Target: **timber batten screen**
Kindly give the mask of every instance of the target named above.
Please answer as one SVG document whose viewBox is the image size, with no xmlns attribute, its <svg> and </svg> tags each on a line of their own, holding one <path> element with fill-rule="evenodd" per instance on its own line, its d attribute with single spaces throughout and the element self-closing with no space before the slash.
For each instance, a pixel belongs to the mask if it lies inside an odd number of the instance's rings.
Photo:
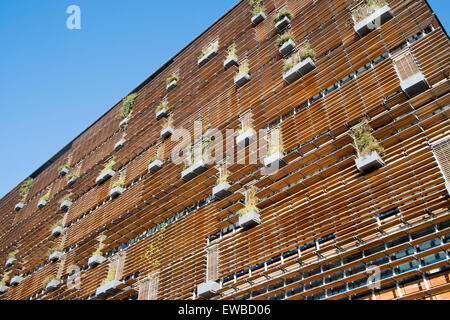
<svg viewBox="0 0 450 320">
<path fill-rule="evenodd" d="M 386 1 L 393 16 L 362 37 L 355 33 L 351 1 L 264 1 L 265 19 L 253 26 L 250 4 L 243 1 L 176 56 L 166 66 L 136 89 L 137 96 L 126 126 L 119 129 L 118 111 L 123 102 L 117 104 L 39 173 L 27 188 L 16 187 L 0 201 L 0 280 L 6 274 L 24 277 L 0 295 L 0 299 L 97 299 L 96 292 L 114 266 L 114 288 L 106 288 L 108 299 L 199 299 L 197 288 L 205 283 L 208 287 L 204 299 L 274 299 L 299 300 L 322 299 L 449 299 L 449 245 L 450 223 L 449 199 L 443 177 L 448 181 L 449 84 L 450 56 L 449 39 L 424 0 Z M 187 163 L 174 163 L 171 152 L 178 146 L 173 136 L 162 140 L 160 133 L 163 120 L 156 117 L 157 108 L 165 96 L 173 114 L 172 129 L 184 128 L 192 137 L 181 146 L 186 150 L 196 142 L 195 121 L 202 119 L 201 136 L 210 128 L 223 133 L 223 145 L 230 143 L 236 148 L 227 155 L 228 195 L 222 199 L 211 196 L 221 167 L 216 164 L 204 164 L 186 181 L 181 177 Z M 294 15 L 287 26 L 299 43 L 308 40 L 316 53 L 314 67 L 288 83 L 283 79 L 285 62 L 275 45 L 279 35 L 272 18 L 285 8 Z M 385 165 L 367 174 L 358 170 L 355 159 L 359 155 L 350 129 L 365 119 L 373 130 L 371 134 L 385 150 L 382 158 Z M 279 153 L 284 165 L 274 172 L 264 173 L 267 146 L 261 144 L 260 131 L 279 129 L 281 135 Z M 248 60 L 251 80 L 240 87 L 233 84 L 238 66 L 224 67 L 229 48 L 235 42 L 238 64 Z M 251 185 L 256 187 L 254 208 L 260 218 L 252 228 L 244 228 L 238 223 L 245 206 L 245 192 Z M 367 286 L 370 265 L 381 268 L 382 288 L 374 290 Z M 409 95 L 403 82 L 419 72 L 425 84 Z M 89 258 L 99 248 L 99 235 L 106 235 L 100 252 L 105 261 L 94 268 L 87 268 Z M 43 280 L 50 275 L 61 277 L 62 283 L 51 293 L 43 290 Z M 65 252 L 60 263 L 47 263 L 47 250 L 58 246 Z M 120 178 L 124 178 L 125 193 L 112 199 L 108 193 Z M 94 181 L 106 169 L 116 172 L 114 177 L 98 185 Z M 59 209 L 58 201 L 71 193 L 72 204 L 65 213 Z M 242 142 L 246 162 L 236 164 L 238 140 Z M 49 233 L 60 220 L 65 232 L 55 239 Z M 37 204 L 47 190 L 51 190 L 47 205 L 38 211 Z M 178 76 L 177 87 L 167 92 L 167 78 Z M 67 164 L 70 155 L 68 173 L 61 177 L 58 168 Z M 80 288 L 69 288 L 69 283 L 79 275 Z M 14 265 L 6 266 L 8 256 L 15 253 Z M 206 60 L 199 62 L 199 56 L 205 47 Z M 220 36 L 219 46 L 208 48 Z M 126 139 L 119 149 L 114 146 Z M 13 207 L 23 203 L 18 212 Z M 251 164 L 247 159 L 259 159 Z"/>
</svg>

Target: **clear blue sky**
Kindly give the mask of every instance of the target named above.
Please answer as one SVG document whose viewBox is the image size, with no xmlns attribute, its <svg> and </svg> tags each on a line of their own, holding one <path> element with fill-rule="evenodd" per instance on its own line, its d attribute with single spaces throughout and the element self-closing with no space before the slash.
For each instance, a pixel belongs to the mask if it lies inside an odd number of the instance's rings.
<svg viewBox="0 0 450 320">
<path fill-rule="evenodd" d="M 4 196 L 7 192 L 27 177 L 162 65 L 239 1 L 235 0 L 154 1 L 144 0 L 113 1 L 109 0 L 0 0 L 0 106 L 3 119 L 0 127 L 2 155 L 0 159 L 0 197 Z M 450 0 L 430 0 L 431 5 L 447 29 L 450 30 Z M 81 8 L 81 30 L 67 30 L 66 25 L 66 7 L 74 4 Z"/>
</svg>

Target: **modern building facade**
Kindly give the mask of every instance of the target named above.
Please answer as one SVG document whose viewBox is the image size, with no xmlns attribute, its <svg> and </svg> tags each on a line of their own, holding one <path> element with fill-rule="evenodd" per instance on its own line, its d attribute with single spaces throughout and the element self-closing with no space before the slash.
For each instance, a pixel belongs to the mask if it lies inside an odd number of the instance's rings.
<svg viewBox="0 0 450 320">
<path fill-rule="evenodd" d="M 242 1 L 105 114 L 101 118 L 0 201 L 0 300 L 24 299 L 278 299 L 301 300 L 342 299 L 450 299 L 449 261 L 450 217 L 449 204 L 450 181 L 450 96 L 449 89 L 450 57 L 449 38 L 426 1 L 268 0 Z M 182 133 L 190 139 L 178 139 Z"/>
</svg>

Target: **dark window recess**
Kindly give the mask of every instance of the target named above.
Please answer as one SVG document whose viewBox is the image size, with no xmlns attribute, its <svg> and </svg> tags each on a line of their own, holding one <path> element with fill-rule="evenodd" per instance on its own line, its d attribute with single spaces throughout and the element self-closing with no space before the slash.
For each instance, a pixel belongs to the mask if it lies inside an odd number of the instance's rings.
<svg viewBox="0 0 450 320">
<path fill-rule="evenodd" d="M 343 272 L 340 272 L 336 273 L 326 277 L 325 280 L 325 282 L 326 284 L 337 281 L 338 280 L 343 278 L 344 277 L 344 273 Z"/>
<path fill-rule="evenodd" d="M 439 231 L 442 230 L 446 229 L 450 227 L 450 220 L 448 220 L 443 222 L 439 224 L 438 225 L 438 229 Z"/>
<path fill-rule="evenodd" d="M 300 281 L 302 279 L 302 275 L 300 274 L 301 275 L 297 275 L 297 276 L 286 279 L 286 285 L 287 285 Z"/>
<path fill-rule="evenodd" d="M 283 287 L 284 283 L 282 280 L 281 282 L 271 285 L 268 286 L 268 291 L 272 291 L 277 289 Z"/>
<path fill-rule="evenodd" d="M 260 263 L 256 265 L 251 267 L 250 270 L 253 271 L 257 270 L 264 267 L 265 263 L 263 262 L 261 263 Z"/>
<path fill-rule="evenodd" d="M 268 260 L 267 263 L 269 265 L 270 265 L 281 260 L 281 256 L 278 256 L 274 257 Z"/>
<path fill-rule="evenodd" d="M 247 294 L 241 297 L 237 298 L 237 300 L 244 300 L 242 301 L 249 300 L 251 298 L 251 294 Z"/>
<path fill-rule="evenodd" d="M 234 280 L 234 275 L 230 275 L 223 278 L 223 283 L 224 283 Z"/>
<path fill-rule="evenodd" d="M 409 241 L 409 237 L 407 236 L 403 236 L 403 237 L 393 240 L 387 243 L 387 248 L 391 248 L 400 245 Z"/>
<path fill-rule="evenodd" d="M 382 245 L 379 245 L 375 247 L 365 250 L 364 253 L 365 256 L 369 256 L 379 252 L 383 251 L 385 248 L 384 244 L 380 244 Z"/>
<path fill-rule="evenodd" d="M 239 277 L 249 273 L 249 269 L 245 269 L 245 270 L 240 271 L 236 273 L 236 277 Z"/>
<path fill-rule="evenodd" d="M 323 271 L 328 271 L 328 270 L 336 268 L 340 266 L 341 264 L 340 260 L 337 260 L 332 262 L 328 264 L 327 264 L 322 267 Z"/>
<path fill-rule="evenodd" d="M 295 112 L 297 112 L 307 107 L 308 106 L 308 102 L 305 102 L 303 103 L 299 106 L 296 108 L 295 107 Z"/>
<path fill-rule="evenodd" d="M 372 292 L 370 291 L 363 291 L 365 292 L 358 293 L 354 295 L 351 296 L 351 300 L 357 300 L 367 296 L 372 295 Z"/>
<path fill-rule="evenodd" d="M 303 286 L 298 286 L 300 287 L 297 287 L 293 289 L 287 291 L 287 297 L 289 297 L 299 293 L 303 291 Z"/>
<path fill-rule="evenodd" d="M 266 300 L 281 300 L 285 298 L 285 292 L 282 292 L 278 294 L 270 297 Z"/>
<path fill-rule="evenodd" d="M 301 247 L 300 248 L 301 251 L 304 251 L 313 247 L 315 247 L 316 244 L 315 241 L 312 241 L 306 244 Z"/>
<path fill-rule="evenodd" d="M 394 215 L 400 213 L 400 212 L 399 208 L 396 208 L 382 213 L 379 215 L 379 219 L 382 220 Z"/>
<path fill-rule="evenodd" d="M 317 268 L 309 271 L 308 271 L 304 273 L 304 278 L 307 278 L 315 275 L 320 273 L 321 271 L 320 267 Z"/>
<path fill-rule="evenodd" d="M 263 287 L 265 288 L 262 288 L 258 290 L 254 291 L 251 293 L 252 297 L 255 297 L 263 294 L 267 292 L 267 287 Z"/>
<path fill-rule="evenodd" d="M 343 261 L 344 264 L 347 264 L 360 259 L 362 258 L 362 253 L 360 252 L 355 254 L 344 258 Z"/>
<path fill-rule="evenodd" d="M 356 274 L 365 270 L 366 269 L 365 265 L 362 264 L 362 265 L 357 266 L 350 269 L 345 270 L 345 274 L 346 276 L 350 276 L 354 274 Z"/>
<path fill-rule="evenodd" d="M 432 227 L 431 227 L 417 231 L 418 232 L 411 233 L 411 238 L 414 240 L 425 236 L 435 232 L 435 229 L 433 225 Z"/>
<path fill-rule="evenodd" d="M 328 235 L 317 240 L 318 243 L 321 244 L 331 240 L 335 239 L 335 238 L 334 234 L 329 234 L 331 235 Z"/>
<path fill-rule="evenodd" d="M 307 290 L 318 287 L 319 286 L 323 285 L 323 280 L 321 277 L 320 279 L 313 281 L 305 285 L 305 290 Z"/>
<path fill-rule="evenodd" d="M 283 258 L 285 259 L 292 256 L 297 254 L 298 252 L 298 250 L 297 249 L 293 249 L 293 250 L 287 252 L 283 254 Z"/>
</svg>

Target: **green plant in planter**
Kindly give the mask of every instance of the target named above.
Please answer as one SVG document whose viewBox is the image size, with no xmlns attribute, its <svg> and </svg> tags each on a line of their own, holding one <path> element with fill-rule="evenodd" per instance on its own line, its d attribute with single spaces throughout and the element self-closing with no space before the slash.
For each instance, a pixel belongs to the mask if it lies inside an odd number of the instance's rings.
<svg viewBox="0 0 450 320">
<path fill-rule="evenodd" d="M 22 201 L 25 201 L 25 199 L 28 193 L 30 187 L 34 180 L 31 178 L 29 178 L 23 182 L 19 190 L 19 194 L 21 195 L 22 199 Z"/>
<path fill-rule="evenodd" d="M 6 286 L 8 281 L 10 280 L 10 278 L 8 274 L 5 274 L 2 278 L 2 280 L 0 282 L 0 286 Z"/>
<path fill-rule="evenodd" d="M 256 205 L 257 201 L 256 194 L 256 189 L 253 185 L 246 193 L 245 206 L 243 209 L 239 210 L 238 215 L 242 216 L 252 211 L 256 212 L 254 213 L 259 213 L 259 210 Z"/>
<path fill-rule="evenodd" d="M 133 105 L 134 105 L 137 95 L 138 94 L 134 93 L 126 97 L 123 102 L 121 107 L 118 111 L 120 118 L 125 118 L 131 113 Z"/>
<path fill-rule="evenodd" d="M 64 227 L 62 220 L 59 220 L 58 222 L 53 225 L 54 226 L 50 228 L 50 231 L 52 231 L 57 227 L 62 227 L 60 228 Z"/>
<path fill-rule="evenodd" d="M 79 178 L 79 174 L 75 172 L 71 173 L 68 175 L 68 178 L 69 180 L 73 178 L 75 179 Z"/>
<path fill-rule="evenodd" d="M 279 128 L 272 130 L 272 133 L 277 132 L 278 137 L 278 141 L 272 141 L 272 139 L 270 139 L 269 143 L 269 147 L 267 151 L 267 156 L 270 156 L 278 152 L 282 154 L 284 153 L 284 150 L 282 140 L 281 130 Z"/>
<path fill-rule="evenodd" d="M 284 64 L 283 71 L 286 72 L 293 68 L 294 66 L 308 58 L 311 58 L 314 62 L 316 59 L 316 53 L 311 47 L 310 43 L 307 40 L 303 45 L 299 52 L 290 58 L 285 60 Z"/>
<path fill-rule="evenodd" d="M 57 246 L 55 247 L 49 248 L 48 251 L 48 256 L 49 256 L 55 252 L 62 252 L 62 250 L 61 246 Z"/>
<path fill-rule="evenodd" d="M 19 254 L 19 250 L 16 250 L 8 254 L 8 259 L 16 259 L 16 256 L 18 252 Z"/>
<path fill-rule="evenodd" d="M 162 128 L 164 129 L 170 127 L 172 127 L 173 121 L 173 113 L 169 114 L 168 118 L 163 120 Z"/>
<path fill-rule="evenodd" d="M 116 181 L 113 185 L 112 188 L 119 187 L 124 187 L 125 183 L 125 177 L 122 177 Z"/>
<path fill-rule="evenodd" d="M 176 75 L 171 75 L 173 76 L 169 76 L 166 80 L 166 83 L 167 85 L 174 81 L 178 82 L 179 81 L 179 77 Z"/>
<path fill-rule="evenodd" d="M 73 195 L 73 193 L 69 193 L 67 194 L 62 198 L 60 199 L 59 204 L 62 204 L 63 202 L 69 200 L 67 201 L 71 201 L 71 199 Z"/>
<path fill-rule="evenodd" d="M 101 235 L 100 237 L 100 241 L 98 247 L 96 251 L 92 253 L 93 257 L 94 255 L 98 255 L 103 256 L 102 250 L 103 250 L 105 246 L 104 241 L 106 240 L 107 236 L 105 235 Z"/>
<path fill-rule="evenodd" d="M 290 11 L 285 9 L 286 10 L 281 10 L 273 19 L 274 23 L 276 23 L 280 21 L 286 17 L 290 20 L 292 20 L 293 16 L 291 12 Z"/>
<path fill-rule="evenodd" d="M 50 191 L 48 191 L 45 195 L 40 198 L 40 201 L 48 201 L 50 197 Z"/>
<path fill-rule="evenodd" d="M 113 169 L 113 165 L 114 166 L 116 162 L 115 159 L 116 161 L 116 156 L 113 156 L 109 161 L 103 170 L 101 171 L 100 175 L 101 175 L 108 171 Z"/>
<path fill-rule="evenodd" d="M 116 269 L 113 267 L 111 267 L 108 272 L 107 278 L 105 279 L 101 282 L 101 286 L 102 286 L 114 280 L 115 279 Z"/>
<path fill-rule="evenodd" d="M 157 160 L 162 161 L 164 160 L 160 157 L 158 156 L 154 156 L 150 158 L 147 162 L 148 165 Z"/>
<path fill-rule="evenodd" d="M 278 38 L 276 42 L 278 47 L 281 47 L 282 45 L 290 40 L 296 41 L 295 40 L 295 38 L 292 32 L 288 31 L 286 32 Z"/>
<path fill-rule="evenodd" d="M 371 152 L 376 151 L 380 156 L 384 154 L 384 149 L 379 143 L 376 139 L 371 133 L 372 130 L 368 124 L 364 123 L 364 124 L 360 125 L 354 129 L 353 128 L 353 133 L 355 141 L 356 147 L 361 157 L 371 153 Z"/>
<path fill-rule="evenodd" d="M 219 48 L 219 43 L 217 39 L 216 41 L 215 41 L 211 43 L 207 46 L 203 48 L 201 53 L 198 58 L 199 61 L 201 59 L 212 51 L 214 50 L 218 50 Z"/>
<path fill-rule="evenodd" d="M 221 167 L 223 168 L 220 168 L 219 177 L 217 180 L 217 185 L 218 185 L 225 182 L 228 183 L 230 183 L 229 179 L 228 179 L 231 174 L 225 167 Z"/>
<path fill-rule="evenodd" d="M 167 97 L 166 96 L 158 106 L 156 110 L 156 113 L 162 110 L 168 110 L 170 109 L 169 102 Z"/>
<path fill-rule="evenodd" d="M 246 73 L 247 75 L 249 72 L 249 65 L 248 61 L 243 61 L 239 67 L 239 71 L 236 73 L 236 77 Z"/>
<path fill-rule="evenodd" d="M 44 287 L 48 285 L 47 284 L 54 280 L 61 281 L 61 279 L 53 275 L 49 275 L 51 276 L 47 276 L 44 281 L 43 283 Z"/>
<path fill-rule="evenodd" d="M 252 8 L 250 11 L 250 12 L 252 15 L 256 15 L 262 12 L 263 14 L 266 10 L 262 3 L 264 1 L 260 0 L 249 0 L 249 3 Z"/>
<path fill-rule="evenodd" d="M 361 21 L 372 14 L 377 9 L 381 8 L 387 4 L 386 0 L 364 0 L 362 1 L 358 1 L 356 2 L 360 2 L 359 5 L 352 10 L 352 14 L 355 21 L 357 23 Z"/>
<path fill-rule="evenodd" d="M 235 42 L 228 48 L 228 53 L 226 59 L 227 60 L 231 58 L 236 57 L 237 59 L 237 46 Z"/>
</svg>

